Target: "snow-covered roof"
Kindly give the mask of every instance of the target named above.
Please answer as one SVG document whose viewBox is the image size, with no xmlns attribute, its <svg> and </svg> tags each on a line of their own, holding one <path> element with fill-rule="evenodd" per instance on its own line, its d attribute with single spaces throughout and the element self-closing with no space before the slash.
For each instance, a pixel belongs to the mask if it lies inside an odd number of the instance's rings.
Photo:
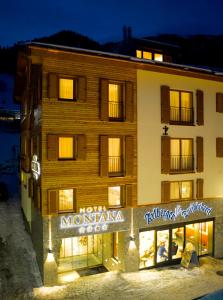
<svg viewBox="0 0 223 300">
<path fill-rule="evenodd" d="M 221 77 L 223 76 L 223 71 L 217 71 L 208 67 L 201 67 L 188 65 L 159 61 L 152 60 L 139 58 L 131 56 L 120 54 L 110 52 L 106 52 L 95 50 L 86 49 L 82 48 L 66 46 L 47 43 L 35 42 L 30 42 L 25 44 L 29 45 L 38 46 L 46 48 L 56 49 L 66 51 L 82 53 L 96 55 L 94 56 L 99 56 L 115 58 L 129 61 L 142 63 L 162 66 L 182 69 L 186 71 L 193 71 L 203 73 L 210 74 Z"/>
</svg>

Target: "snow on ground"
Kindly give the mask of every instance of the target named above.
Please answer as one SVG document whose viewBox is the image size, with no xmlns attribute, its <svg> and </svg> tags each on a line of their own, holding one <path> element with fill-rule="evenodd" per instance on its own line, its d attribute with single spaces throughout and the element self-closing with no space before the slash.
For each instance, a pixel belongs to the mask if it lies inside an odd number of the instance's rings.
<svg viewBox="0 0 223 300">
<path fill-rule="evenodd" d="M 216 274 L 216 271 L 223 270 L 223 260 L 219 260 L 209 257 L 204 257 L 200 259 L 201 268 L 194 268 L 190 270 L 185 270 L 178 265 L 131 273 L 126 273 L 110 272 L 79 278 L 70 284 L 51 287 L 42 287 L 41 280 L 35 258 L 30 237 L 25 228 L 22 217 L 21 209 L 16 201 L 0 202 L 0 300 L 7 300 L 27 299 L 40 300 L 67 300 L 71 299 L 84 300 L 90 299 L 95 300 L 113 299 L 118 300 L 132 299 L 137 300 L 167 300 L 171 299 L 190 300 L 214 291 L 223 288 L 223 277 Z"/>
</svg>

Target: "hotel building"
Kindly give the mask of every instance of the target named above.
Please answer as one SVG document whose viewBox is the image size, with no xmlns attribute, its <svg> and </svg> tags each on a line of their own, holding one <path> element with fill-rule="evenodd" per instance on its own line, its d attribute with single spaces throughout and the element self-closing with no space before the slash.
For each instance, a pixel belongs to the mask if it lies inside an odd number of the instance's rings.
<svg viewBox="0 0 223 300">
<path fill-rule="evenodd" d="M 79 273 L 83 270 L 102 266 L 109 271 L 115 270 L 127 272 L 179 262 L 186 247 L 196 250 L 198 256 L 207 254 L 216 257 L 223 257 L 223 76 L 211 70 L 175 64 L 169 56 L 159 51 L 136 49 L 135 56 L 111 53 L 39 43 L 29 43 L 21 50 L 18 57 L 15 97 L 21 104 L 21 205 L 30 231 L 44 285 L 52 285 L 62 281 L 68 275 Z"/>
</svg>

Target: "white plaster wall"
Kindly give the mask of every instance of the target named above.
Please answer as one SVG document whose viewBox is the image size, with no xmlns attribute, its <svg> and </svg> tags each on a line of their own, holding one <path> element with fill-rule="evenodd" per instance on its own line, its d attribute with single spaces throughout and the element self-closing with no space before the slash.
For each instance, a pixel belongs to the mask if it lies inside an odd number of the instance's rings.
<svg viewBox="0 0 223 300">
<path fill-rule="evenodd" d="M 137 70 L 137 127 L 138 141 L 137 145 L 138 165 L 138 191 L 137 197 L 139 205 L 157 203 L 161 203 L 161 181 L 189 180 L 193 180 L 200 178 L 204 178 L 204 198 L 215 197 L 223 197 L 223 158 L 216 158 L 216 137 L 223 137 L 223 114 L 216 112 L 216 92 L 223 92 L 223 83 L 189 77 L 179 76 L 141 70 Z M 204 126 L 187 126 L 167 125 L 169 128 L 168 134 L 172 137 L 187 138 L 194 138 L 194 148 L 195 168 L 196 166 L 196 136 L 203 136 L 204 140 L 204 173 L 198 173 L 171 175 L 161 174 L 161 137 L 165 124 L 161 124 L 160 85 L 168 85 L 170 88 L 189 91 L 193 91 L 194 114 L 196 122 L 196 90 L 199 89 L 204 92 Z M 194 180 L 194 197 L 196 194 L 196 183 Z"/>
</svg>

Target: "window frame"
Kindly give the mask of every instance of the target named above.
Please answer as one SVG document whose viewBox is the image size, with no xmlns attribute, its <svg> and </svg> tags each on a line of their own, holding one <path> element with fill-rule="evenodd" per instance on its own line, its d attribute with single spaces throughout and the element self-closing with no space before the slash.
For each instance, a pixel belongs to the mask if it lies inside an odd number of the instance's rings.
<svg viewBox="0 0 223 300">
<path fill-rule="evenodd" d="M 75 135 L 58 135 L 58 161 L 63 161 L 76 160 L 77 156 L 77 140 Z M 68 137 L 73 138 L 73 157 L 71 158 L 60 158 L 59 156 L 60 142 L 60 138 L 66 138 Z"/>
<path fill-rule="evenodd" d="M 75 208 L 74 202 L 76 198 L 75 195 L 75 189 L 73 188 L 61 188 L 63 189 L 58 189 L 58 214 L 62 214 L 72 212 L 74 212 Z M 60 210 L 60 191 L 62 190 L 72 190 L 73 192 L 73 205 L 72 203 L 73 208 L 72 209 L 64 210 Z"/>
<path fill-rule="evenodd" d="M 169 123 L 175 125 L 179 125 L 194 126 L 194 98 L 193 91 L 185 90 L 174 89 L 170 88 L 169 91 L 169 98 L 170 114 L 170 118 Z M 190 94 L 191 102 L 191 108 L 190 108 L 192 111 L 192 120 L 190 121 L 182 121 L 181 116 L 181 112 L 182 104 L 181 106 L 182 93 L 186 93 Z M 171 92 L 179 92 L 179 109 L 178 107 L 180 118 L 179 116 L 179 121 L 177 121 L 171 120 L 171 107 L 170 102 L 171 96 Z"/>
<path fill-rule="evenodd" d="M 161 62 L 165 61 L 164 60 L 164 53 L 148 49 L 136 49 L 135 52 L 136 58 L 140 59 L 151 60 Z M 151 53 L 151 59 L 147 58 L 144 57 L 144 52 Z M 162 55 L 162 60 L 159 60 L 155 59 L 155 55 Z M 139 54 L 140 54 L 140 57 L 136 55 Z"/>
<path fill-rule="evenodd" d="M 77 77 L 74 77 L 62 75 L 58 75 L 58 99 L 59 101 L 72 102 L 76 102 L 77 100 L 77 90 L 78 86 L 77 81 Z M 74 81 L 73 82 L 73 98 L 71 99 L 64 98 L 60 98 L 60 79 L 65 79 Z"/>
<path fill-rule="evenodd" d="M 188 201 L 193 199 L 194 195 L 194 180 L 177 180 L 175 181 L 170 181 L 170 200 L 171 202 L 184 201 Z M 182 198 L 181 194 L 183 193 L 181 191 L 182 187 L 182 183 L 185 182 L 190 182 L 191 184 L 190 197 L 188 198 Z M 177 183 L 181 185 L 180 187 L 179 185 L 179 198 L 175 199 L 171 198 L 171 184 L 173 183 Z"/>
<path fill-rule="evenodd" d="M 125 185 L 111 185 L 109 186 L 108 187 L 108 205 L 109 209 L 113 209 L 124 208 L 126 205 L 126 196 Z M 111 187 L 120 187 L 120 205 L 110 205 L 109 202 L 109 188 L 113 188 Z"/>
<path fill-rule="evenodd" d="M 194 153 L 194 139 L 192 138 L 181 138 L 173 137 L 175 138 L 170 137 L 170 174 L 187 173 L 194 173 L 195 171 Z M 190 170 L 185 170 L 181 168 L 182 162 L 182 145 L 181 141 L 184 140 L 191 140 L 192 142 L 192 155 L 191 153 L 192 159 L 192 169 Z M 180 168 L 175 170 L 171 168 L 171 159 L 173 156 L 173 154 L 171 152 L 171 141 L 173 140 L 178 140 L 179 142 L 179 146 Z"/>
<path fill-rule="evenodd" d="M 126 117 L 125 116 L 125 82 L 123 81 L 112 80 L 108 80 L 108 120 L 111 122 L 120 122 L 125 121 Z M 110 117 L 109 114 L 109 104 L 113 101 L 110 101 L 109 92 L 109 85 L 111 84 L 120 86 L 120 99 L 121 101 L 116 102 L 121 104 L 121 108 L 122 112 L 121 116 L 116 118 L 117 117 Z"/>
<path fill-rule="evenodd" d="M 125 175 L 125 147 L 124 140 L 125 140 L 123 136 L 117 135 L 109 135 L 108 138 L 108 177 L 124 177 Z M 109 150 L 109 139 L 113 139 L 114 138 L 119 138 L 120 140 L 121 156 L 120 154 L 121 164 L 121 170 L 118 172 L 109 172 L 109 157 L 110 159 Z"/>
</svg>

